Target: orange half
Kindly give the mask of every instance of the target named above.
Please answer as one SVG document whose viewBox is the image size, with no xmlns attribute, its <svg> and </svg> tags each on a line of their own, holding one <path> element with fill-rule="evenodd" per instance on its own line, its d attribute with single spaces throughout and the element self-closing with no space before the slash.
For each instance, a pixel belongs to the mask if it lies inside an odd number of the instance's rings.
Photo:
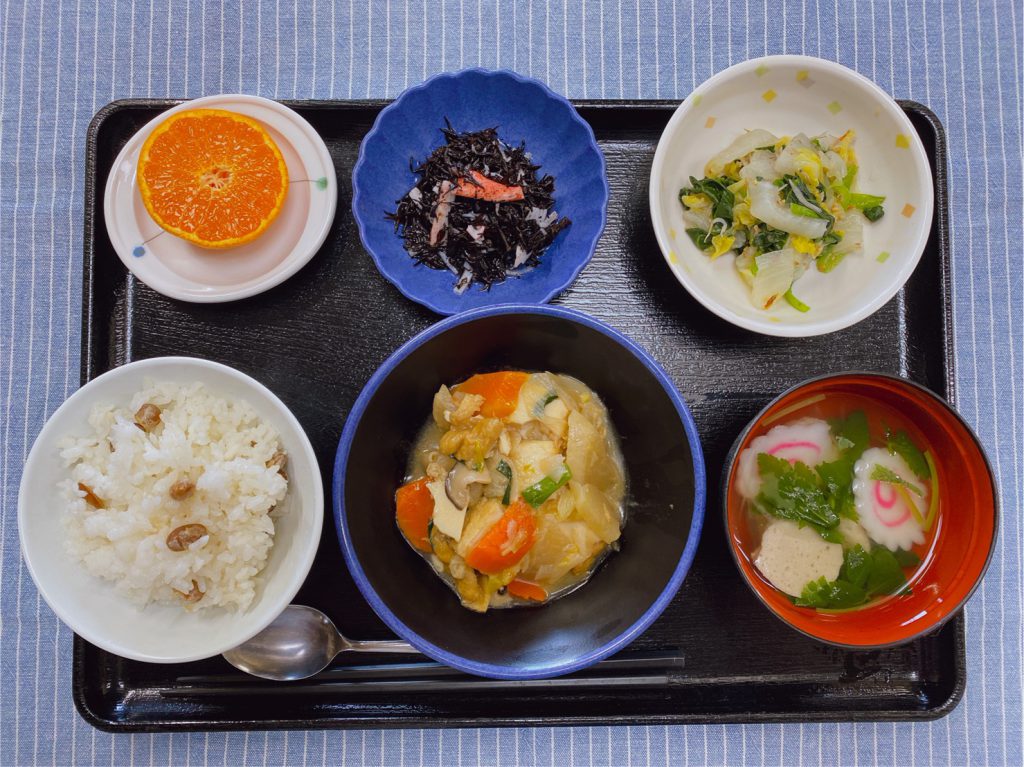
<svg viewBox="0 0 1024 767">
<path fill-rule="evenodd" d="M 158 226 L 175 235 L 206 248 L 229 248 L 252 241 L 263 233 L 282 210 L 288 188 L 288 171 L 280 150 L 265 128 L 257 121 L 238 113 L 214 109 L 194 109 L 173 114 L 154 129 L 143 145 L 138 163 L 137 178 L 144 205 Z"/>
</svg>

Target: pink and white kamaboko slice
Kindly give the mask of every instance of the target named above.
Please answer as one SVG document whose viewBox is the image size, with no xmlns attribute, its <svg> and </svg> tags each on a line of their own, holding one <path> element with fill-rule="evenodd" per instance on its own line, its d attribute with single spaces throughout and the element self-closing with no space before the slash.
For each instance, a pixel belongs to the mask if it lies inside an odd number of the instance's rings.
<svg viewBox="0 0 1024 767">
<path fill-rule="evenodd" d="M 757 496 L 762 486 L 757 461 L 758 454 L 766 453 L 785 460 L 792 464 L 799 462 L 811 467 L 836 459 L 839 455 L 826 420 L 814 418 L 803 418 L 792 423 L 778 425 L 765 434 L 752 441 L 749 448 L 740 456 L 737 479 L 737 489 L 744 498 L 751 500 Z"/>
<path fill-rule="evenodd" d="M 871 539 L 893 551 L 900 549 L 909 550 L 914 545 L 926 542 L 922 523 L 928 512 L 931 488 L 929 482 L 920 482 L 901 455 L 889 453 L 885 448 L 869 448 L 854 465 L 855 478 L 852 487 L 860 523 Z M 879 467 L 899 478 L 902 484 L 878 479 Z"/>
</svg>

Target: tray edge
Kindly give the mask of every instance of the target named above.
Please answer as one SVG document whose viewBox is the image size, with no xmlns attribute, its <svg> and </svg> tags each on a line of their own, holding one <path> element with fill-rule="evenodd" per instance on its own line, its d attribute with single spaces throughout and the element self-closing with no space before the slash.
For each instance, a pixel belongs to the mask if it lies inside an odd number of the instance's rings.
<svg viewBox="0 0 1024 767">
<path fill-rule="evenodd" d="M 475 719 L 452 719 L 441 722 L 426 718 L 407 718 L 400 720 L 353 719 L 327 722 L 315 720 L 269 720 L 256 725 L 246 720 L 222 720 L 218 722 L 182 721 L 122 722 L 103 717 L 92 708 L 80 681 L 84 674 L 86 642 L 75 633 L 73 641 L 71 688 L 76 711 L 89 724 L 102 732 L 168 732 L 181 731 L 212 732 L 254 730 L 358 729 L 362 728 L 391 729 L 423 727 L 443 729 L 486 726 Z M 123 110 L 139 108 L 170 108 L 188 99 L 158 98 L 129 98 L 110 101 L 95 113 L 86 130 L 85 150 L 82 308 L 80 386 L 93 378 L 92 344 L 94 339 L 95 297 L 92 278 L 96 254 L 93 244 L 98 226 L 92 213 L 97 195 L 97 163 L 99 134 L 108 118 Z M 948 180 L 948 155 L 945 128 L 936 114 L 928 107 L 914 100 L 896 99 L 902 110 L 915 112 L 927 122 L 935 135 L 935 191 L 941 297 L 949 311 L 943 314 L 943 364 L 947 401 L 956 406 L 956 369 L 954 315 L 947 190 Z M 804 723 L 932 721 L 946 716 L 962 701 L 966 688 L 965 617 L 962 610 L 955 618 L 956 682 L 948 698 L 936 707 L 922 711 L 882 712 L 879 718 L 850 718 L 841 713 L 810 717 L 801 714 L 756 716 L 727 714 L 714 717 L 716 723 Z M 502 728 L 608 725 L 606 718 L 585 716 L 536 719 L 524 718 L 488 724 Z M 574 106 L 592 109 L 634 108 L 675 109 L 681 100 L 570 99 Z M 280 100 L 289 107 L 325 109 L 361 109 L 383 107 L 389 100 Z M 616 726 L 708 723 L 709 716 L 682 714 L 618 719 Z"/>
</svg>

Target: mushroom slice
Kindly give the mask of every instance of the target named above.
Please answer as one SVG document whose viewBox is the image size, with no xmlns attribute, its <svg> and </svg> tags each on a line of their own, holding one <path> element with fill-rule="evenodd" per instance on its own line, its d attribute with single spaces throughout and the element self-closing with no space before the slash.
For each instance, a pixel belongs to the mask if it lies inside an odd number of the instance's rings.
<svg viewBox="0 0 1024 767">
<path fill-rule="evenodd" d="M 456 464 L 446 477 L 445 482 L 445 490 L 448 498 L 457 509 L 464 509 L 468 507 L 470 500 L 470 484 L 487 484 L 491 482 L 491 476 L 489 471 L 485 470 L 475 471 L 466 464 L 461 462 Z"/>
</svg>

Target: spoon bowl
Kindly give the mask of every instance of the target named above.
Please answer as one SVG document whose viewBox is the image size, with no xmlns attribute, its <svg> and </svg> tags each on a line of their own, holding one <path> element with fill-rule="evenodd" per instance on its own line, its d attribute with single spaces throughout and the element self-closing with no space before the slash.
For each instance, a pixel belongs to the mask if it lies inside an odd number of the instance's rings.
<svg viewBox="0 0 1024 767">
<path fill-rule="evenodd" d="M 225 652 L 223 656 L 232 666 L 253 676 L 278 681 L 295 681 L 313 676 L 327 667 L 338 654 L 345 651 L 419 654 L 412 646 L 404 642 L 392 640 L 351 640 L 342 635 L 331 620 L 323 613 L 315 608 L 299 605 L 289 605 L 275 620 L 262 631 L 241 645 Z"/>
</svg>

